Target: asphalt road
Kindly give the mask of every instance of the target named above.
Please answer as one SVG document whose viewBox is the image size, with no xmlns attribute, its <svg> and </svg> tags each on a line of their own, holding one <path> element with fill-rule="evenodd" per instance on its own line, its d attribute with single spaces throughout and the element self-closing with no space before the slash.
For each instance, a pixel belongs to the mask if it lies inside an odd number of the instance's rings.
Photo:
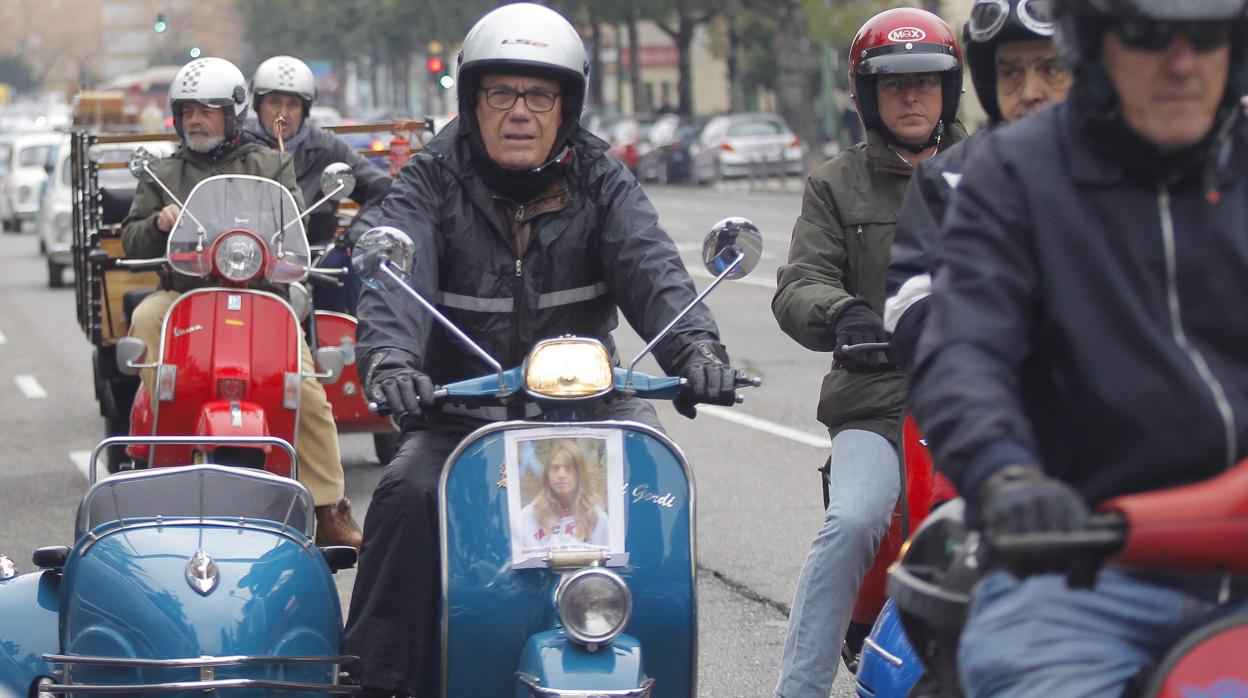
<svg viewBox="0 0 1248 698">
<path fill-rule="evenodd" d="M 748 391 L 746 402 L 730 410 L 701 408 L 697 421 L 686 420 L 665 404 L 658 405 L 662 421 L 693 464 L 698 490 L 698 534 L 700 613 L 700 696 L 769 697 L 774 686 L 793 586 L 822 512 L 816 469 L 826 457 L 827 432 L 813 419 L 819 386 L 829 358 L 805 350 L 779 331 L 769 309 L 777 266 L 785 260 L 791 228 L 800 208 L 800 181 L 783 183 L 768 182 L 755 188 L 742 181 L 712 188 L 648 187 L 648 193 L 701 288 L 709 278 L 698 261 L 702 238 L 716 221 L 731 214 L 751 218 L 764 233 L 764 256 L 753 276 L 724 284 L 708 299 L 735 365 L 764 377 L 763 389 Z M 31 571 L 30 552 L 39 545 L 70 544 L 73 516 L 85 486 L 86 456 L 104 432 L 92 390 L 91 346 L 76 325 L 73 288 L 49 289 L 35 237 L 28 233 L 0 236 L 0 432 L 0 552 L 11 556 L 23 571 Z M 349 494 L 361 523 L 380 472 L 369 436 L 347 435 L 342 442 Z M 622 356 L 637 352 L 643 343 L 625 327 L 619 334 Z M 843 669 L 833 696 L 853 696 L 852 685 Z M 345 603 L 354 574 L 341 573 L 338 581 Z M 657 366 L 648 360 L 641 365 L 657 373 Z"/>
</svg>

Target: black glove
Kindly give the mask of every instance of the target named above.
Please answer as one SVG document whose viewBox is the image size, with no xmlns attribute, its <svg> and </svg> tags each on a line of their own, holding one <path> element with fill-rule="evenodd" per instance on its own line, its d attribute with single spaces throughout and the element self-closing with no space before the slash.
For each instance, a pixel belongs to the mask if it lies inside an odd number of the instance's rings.
<svg viewBox="0 0 1248 698">
<path fill-rule="evenodd" d="M 857 373 L 879 371 L 889 366 L 886 353 L 882 351 L 872 351 L 849 353 L 843 353 L 839 351 L 842 347 L 868 343 L 885 343 L 890 340 L 879 315 L 864 301 L 859 299 L 851 299 L 838 307 L 832 317 L 832 321 L 836 347 L 834 357 L 848 371 Z"/>
<path fill-rule="evenodd" d="M 979 489 L 976 499 L 978 517 L 990 540 L 1004 534 L 1058 533 L 1087 530 L 1090 516 L 1088 507 L 1082 496 L 1066 483 L 1049 477 L 1036 466 L 1013 465 L 1004 468 L 991 476 Z M 1037 551 L 1018 556 L 1002 555 L 1001 562 L 1019 578 L 1034 574 L 1071 571 L 1072 560 L 1069 552 L 1055 547 L 1051 552 Z"/>
<path fill-rule="evenodd" d="M 396 350 L 382 350 L 370 358 L 365 378 L 366 390 L 370 401 L 376 404 L 378 413 L 394 415 L 400 421 L 406 417 L 420 417 L 427 414 L 434 404 L 434 384 L 427 374 L 412 367 L 415 359 L 404 352 Z"/>
<path fill-rule="evenodd" d="M 724 347 L 714 340 L 701 340 L 690 343 L 674 362 L 675 373 L 686 380 L 672 404 L 680 414 L 690 419 L 696 418 L 696 403 L 713 404 L 730 406 L 735 404 L 737 372 L 728 365 L 728 356 Z"/>
</svg>

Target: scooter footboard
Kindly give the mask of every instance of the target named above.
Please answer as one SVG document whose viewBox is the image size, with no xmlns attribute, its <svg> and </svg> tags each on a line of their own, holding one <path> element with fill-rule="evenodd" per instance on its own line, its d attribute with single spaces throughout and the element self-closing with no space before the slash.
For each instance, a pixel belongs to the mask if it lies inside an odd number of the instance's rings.
<svg viewBox="0 0 1248 698">
<path fill-rule="evenodd" d="M 516 674 L 540 678 L 542 688 L 571 688 L 553 683 L 576 675 L 579 686 L 609 696 L 607 690 L 636 690 L 653 678 L 653 696 L 690 696 L 696 694 L 696 575 L 693 529 L 695 498 L 691 475 L 682 453 L 666 436 L 641 424 L 617 422 L 553 424 L 511 421 L 487 426 L 467 438 L 449 459 L 442 480 L 443 592 L 443 695 L 560 695 L 556 693 L 523 693 Z M 548 564 L 551 558 L 524 546 L 542 542 L 544 526 L 535 533 L 537 495 L 559 442 L 578 442 L 588 454 L 577 478 L 595 487 L 596 522 L 591 540 L 602 533 L 604 565 L 622 579 L 631 596 L 631 617 L 618 636 L 592 650 L 573 640 L 560 623 L 555 599 L 561 580 L 574 569 Z M 569 514 L 555 528 L 578 525 Z"/>
</svg>

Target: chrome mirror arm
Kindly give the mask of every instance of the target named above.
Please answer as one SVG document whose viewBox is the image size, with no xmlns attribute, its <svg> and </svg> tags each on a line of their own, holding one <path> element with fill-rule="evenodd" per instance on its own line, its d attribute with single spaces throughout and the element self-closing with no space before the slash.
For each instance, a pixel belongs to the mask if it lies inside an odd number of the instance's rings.
<svg viewBox="0 0 1248 698">
<path fill-rule="evenodd" d="M 298 218 L 286 224 L 286 227 L 288 227 L 298 220 L 306 218 L 311 212 L 330 199 L 336 194 L 345 188 L 345 184 L 340 183 L 339 185 L 329 192 L 325 193 L 321 198 L 302 212 Z"/>
<path fill-rule="evenodd" d="M 628 367 L 624 389 L 626 393 L 633 391 L 633 375 L 635 367 L 640 360 L 650 353 L 655 346 L 672 330 L 677 323 L 681 320 L 729 275 L 738 267 L 745 258 L 745 254 L 738 249 L 735 259 L 719 274 L 712 281 L 693 301 L 678 313 L 676 317 L 653 338 L 630 363 Z"/>
<path fill-rule="evenodd" d="M 494 370 L 498 379 L 498 396 L 506 396 L 503 366 L 439 311 L 436 307 L 417 292 L 398 274 L 391 268 L 392 262 L 386 257 L 377 267 L 409 296 L 415 300 L 432 315 L 442 326 L 453 334 Z"/>
</svg>

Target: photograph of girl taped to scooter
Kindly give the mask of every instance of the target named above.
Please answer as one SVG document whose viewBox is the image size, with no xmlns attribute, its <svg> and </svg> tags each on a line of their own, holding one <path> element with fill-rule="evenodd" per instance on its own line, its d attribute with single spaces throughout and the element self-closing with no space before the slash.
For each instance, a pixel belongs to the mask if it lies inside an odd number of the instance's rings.
<svg viewBox="0 0 1248 698">
<path fill-rule="evenodd" d="M 619 450 L 619 434 L 613 430 L 588 430 L 570 436 L 566 431 L 551 433 L 546 428 L 517 434 L 508 443 L 506 468 L 509 497 L 513 558 L 515 564 L 541 557 L 552 551 L 601 550 L 623 553 L 623 520 L 614 526 L 609 512 L 623 510 L 622 482 L 613 487 L 612 483 L 622 479 L 622 460 Z"/>
</svg>

